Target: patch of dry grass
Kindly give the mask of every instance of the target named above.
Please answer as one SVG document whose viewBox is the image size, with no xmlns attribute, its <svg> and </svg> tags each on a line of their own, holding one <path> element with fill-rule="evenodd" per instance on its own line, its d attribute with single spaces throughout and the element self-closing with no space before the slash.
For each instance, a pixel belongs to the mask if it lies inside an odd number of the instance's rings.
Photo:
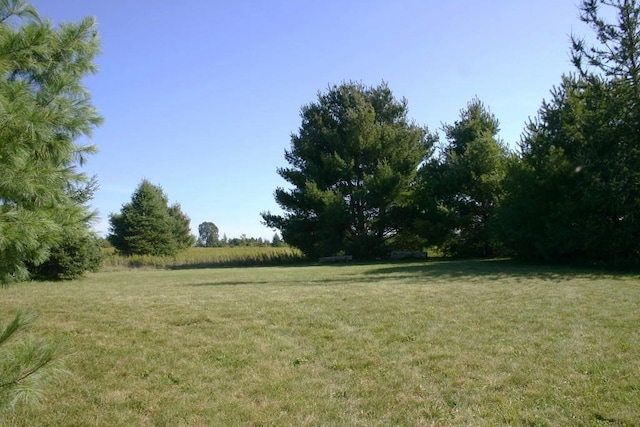
<svg viewBox="0 0 640 427">
<path fill-rule="evenodd" d="M 113 248 L 104 249 L 105 257 L 103 264 L 103 268 L 108 271 L 146 267 L 164 269 L 187 269 L 208 268 L 224 266 L 268 266 L 299 263 L 305 258 L 299 250 L 289 247 L 242 247 L 227 247 L 213 248 L 191 247 L 173 256 L 162 256 L 140 255 L 124 256 L 117 254 Z"/>
<path fill-rule="evenodd" d="M 66 368 L 72 372 L 58 387 L 47 390 L 49 398 L 42 408 L 24 408 L 4 418 L 11 425 L 84 425 L 89 426 L 178 425 L 413 425 L 589 425 L 636 425 L 640 417 L 640 282 L 637 275 L 521 266 L 503 261 L 484 262 L 439 262 L 396 264 L 215 269 L 170 271 L 142 270 L 100 273 L 72 283 L 34 283 L 2 289 L 0 312 L 9 314 L 19 307 L 34 308 L 40 315 L 34 333 L 52 338 L 67 351 Z"/>
</svg>

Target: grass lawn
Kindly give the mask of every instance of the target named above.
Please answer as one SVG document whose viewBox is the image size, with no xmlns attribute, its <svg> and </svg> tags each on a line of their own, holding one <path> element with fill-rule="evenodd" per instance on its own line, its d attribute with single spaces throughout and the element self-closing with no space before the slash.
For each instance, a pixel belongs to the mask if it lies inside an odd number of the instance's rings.
<svg viewBox="0 0 640 427">
<path fill-rule="evenodd" d="M 20 408 L 0 419 L 0 424 L 23 426 L 230 426 L 234 425 L 417 426 L 637 426 L 640 422 L 640 276 L 563 268 L 522 266 L 505 261 L 432 261 L 425 263 L 163 270 L 131 270 L 100 273 L 69 283 L 31 283 L 0 289 L 2 321 L 7 321 L 18 308 L 33 308 L 40 314 L 32 333 L 58 342 L 67 373 L 45 391 L 47 398 L 41 407 Z"/>
</svg>

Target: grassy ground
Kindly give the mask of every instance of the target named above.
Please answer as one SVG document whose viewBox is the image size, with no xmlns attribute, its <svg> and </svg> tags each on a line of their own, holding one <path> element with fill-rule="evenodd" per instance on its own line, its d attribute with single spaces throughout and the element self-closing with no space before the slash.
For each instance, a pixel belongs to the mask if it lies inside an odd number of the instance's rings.
<svg viewBox="0 0 640 427">
<path fill-rule="evenodd" d="M 72 283 L 33 283 L 1 289 L 0 311 L 6 319 L 19 307 L 35 308 L 40 315 L 33 333 L 53 338 L 66 353 L 65 366 L 69 373 L 47 390 L 48 399 L 40 408 L 22 408 L 4 418 L 6 424 L 20 426 L 107 426 L 157 425 L 186 426 L 240 425 L 431 426 L 637 426 L 640 419 L 640 285 L 639 275 L 521 266 L 503 261 L 432 262 L 422 263 L 326 266 L 268 267 L 186 270 L 141 270 L 100 273 Z"/>
</svg>

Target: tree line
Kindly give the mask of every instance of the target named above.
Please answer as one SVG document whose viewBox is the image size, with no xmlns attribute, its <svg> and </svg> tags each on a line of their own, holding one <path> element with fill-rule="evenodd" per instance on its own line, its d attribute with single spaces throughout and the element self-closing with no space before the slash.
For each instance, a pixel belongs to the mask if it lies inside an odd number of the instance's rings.
<svg viewBox="0 0 640 427">
<path fill-rule="evenodd" d="M 262 212 L 263 223 L 278 232 L 274 244 L 290 244 L 312 257 L 347 253 L 363 259 L 384 257 L 391 249 L 437 247 L 449 256 L 481 257 L 504 256 L 547 261 L 605 263 L 637 262 L 640 242 L 640 151 L 638 140 L 640 121 L 639 89 L 640 71 L 639 3 L 631 0 L 582 0 L 579 17 L 594 31 L 596 43 L 589 46 L 581 37 L 572 37 L 570 48 L 574 69 L 559 79 L 559 84 L 525 127 L 519 145 L 513 150 L 499 139 L 499 121 L 482 101 L 474 97 L 461 111 L 458 119 L 435 132 L 409 118 L 407 99 L 396 99 L 386 82 L 372 88 L 353 81 L 331 86 L 301 110 L 301 124 L 284 156 L 289 165 L 277 170 L 288 186 L 275 189 L 275 199 L 284 213 Z M 0 245 L 0 283 L 7 283 L 33 277 L 70 279 L 101 266 L 100 239 L 90 228 L 96 214 L 88 207 L 99 182 L 77 170 L 97 148 L 77 142 L 103 122 L 81 80 L 95 71 L 94 59 L 100 48 L 93 19 L 54 27 L 23 0 L 0 1 Z M 189 219 L 178 204 L 170 205 L 161 188 L 143 180 L 129 203 L 110 216 L 110 241 L 123 254 L 143 253 L 156 254 L 174 253 L 192 245 L 265 244 L 249 238 L 208 240 L 203 234 L 197 239 L 189 233 Z M 152 208 L 151 218 L 143 211 Z"/>
<path fill-rule="evenodd" d="M 275 233 L 271 241 L 261 238 L 247 237 L 246 234 L 242 234 L 239 238 L 228 238 L 225 233 L 221 239 L 219 235 L 219 230 L 215 223 L 209 221 L 205 221 L 198 226 L 198 232 L 199 236 L 196 242 L 196 246 L 201 247 L 238 247 L 242 246 L 259 247 L 265 247 L 269 246 L 276 247 L 281 247 L 285 245 L 283 241 L 277 233 Z"/>
<path fill-rule="evenodd" d="M 594 30 L 597 44 L 590 46 L 582 39 L 572 35 L 570 50 L 575 70 L 565 76 L 526 126 L 517 150 L 510 150 L 498 137 L 499 121 L 479 99 L 473 99 L 460 113 L 459 121 L 442 125 L 443 142 L 439 134 L 408 119 L 407 101 L 395 99 L 386 83 L 371 88 L 355 81 L 332 86 L 311 103 L 301 108 L 302 123 L 284 156 L 289 166 L 277 170 L 289 187 L 275 189 L 275 199 L 285 214 L 262 213 L 264 224 L 280 231 L 285 241 L 312 257 L 346 253 L 362 258 L 377 258 L 395 248 L 437 246 L 447 255 L 470 257 L 510 256 L 526 260 L 613 264 L 637 262 L 640 248 L 640 96 L 640 35 L 638 2 L 629 0 L 584 0 L 580 7 L 580 19 Z M 605 7 L 616 17 L 613 23 L 604 19 L 599 7 Z"/>
</svg>

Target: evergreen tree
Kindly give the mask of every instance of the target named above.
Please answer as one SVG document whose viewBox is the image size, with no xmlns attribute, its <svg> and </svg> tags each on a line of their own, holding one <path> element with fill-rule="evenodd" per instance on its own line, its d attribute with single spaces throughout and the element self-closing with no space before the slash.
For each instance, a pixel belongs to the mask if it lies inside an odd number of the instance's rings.
<svg viewBox="0 0 640 427">
<path fill-rule="evenodd" d="M 275 233 L 272 239 L 271 246 L 274 247 L 281 247 L 285 246 L 285 244 L 281 237 L 280 237 L 278 233 Z"/>
<path fill-rule="evenodd" d="M 43 263 L 39 265 L 29 267 L 32 277 L 42 280 L 72 280 L 82 277 L 87 271 L 94 272 L 99 271 L 102 265 L 104 255 L 101 251 L 102 243 L 102 239 L 93 232 L 86 230 L 67 230 L 62 239 L 59 243 L 52 247 L 49 258 Z"/>
<path fill-rule="evenodd" d="M 37 265 L 28 262 L 28 268 L 32 277 L 43 280 L 71 280 L 81 277 L 88 271 L 96 272 L 100 269 L 104 256 L 101 251 L 102 239 L 89 228 L 94 215 L 85 217 L 85 227 L 65 227 L 61 241 L 52 246 L 49 257 L 44 263 Z M 87 182 L 70 186 L 66 191 L 75 202 L 85 206 L 89 210 L 88 202 L 93 199 L 95 192 L 98 188 L 97 178 L 94 176 Z"/>
<path fill-rule="evenodd" d="M 594 77 L 586 81 L 572 77 L 564 77 L 562 85 L 553 91 L 551 101 L 543 104 L 536 119 L 529 124 L 521 145 L 521 161 L 513 166 L 506 181 L 507 196 L 500 216 L 506 242 L 518 257 L 560 262 L 626 262 L 636 258 L 640 247 L 638 240 L 639 233 L 637 213 L 640 207 L 637 197 L 640 175 L 636 169 L 629 170 L 635 153 L 625 147 L 632 143 L 633 133 L 621 115 L 624 108 L 612 83 Z"/>
<path fill-rule="evenodd" d="M 502 182 L 505 176 L 509 152 L 498 138 L 499 122 L 480 100 L 475 97 L 460 114 L 460 119 L 452 125 L 443 124 L 443 130 L 448 142 L 441 150 L 439 157 L 427 159 L 420 170 L 420 185 L 417 200 L 423 213 L 422 230 L 429 244 L 440 246 L 445 253 L 456 256 L 494 256 L 500 252 L 500 245 L 492 230 L 497 210 L 502 194 Z"/>
<path fill-rule="evenodd" d="M 514 166 L 507 181 L 508 194 L 501 217 L 504 239 L 518 257 L 552 261 L 591 262 L 637 262 L 640 254 L 640 145 L 637 138 L 640 133 L 640 105 L 638 101 L 638 68 L 640 49 L 639 23 L 640 9 L 637 1 L 622 0 L 602 1 L 588 0 L 581 3 L 581 19 L 594 29 L 599 44 L 590 47 L 582 40 L 572 37 L 572 57 L 578 71 L 577 76 L 564 76 L 561 85 L 553 90 L 551 102 L 544 102 L 536 118 L 528 126 L 521 144 L 521 162 Z M 600 16 L 600 6 L 606 6 L 615 12 L 616 22 L 610 24 Z"/>
<path fill-rule="evenodd" d="M 176 203 L 167 208 L 173 224 L 173 235 L 177 245 L 178 250 L 183 250 L 193 246 L 196 241 L 195 236 L 192 235 L 190 229 L 190 219 L 181 209 L 180 204 Z"/>
<path fill-rule="evenodd" d="M 188 225 L 189 219 L 181 211 L 178 204 L 168 208 L 168 199 L 160 187 L 154 185 L 144 179 L 134 192 L 130 203 L 123 205 L 120 214 L 110 214 L 110 234 L 107 238 L 115 248 L 124 255 L 174 255 L 190 241 L 190 237 Z"/>
<path fill-rule="evenodd" d="M 96 70 L 93 60 L 99 49 L 94 20 L 87 18 L 76 24 L 66 24 L 54 29 L 50 23 L 41 20 L 34 9 L 21 0 L 0 1 L 0 183 L 0 283 L 28 278 L 27 264 L 37 265 L 47 260 L 52 247 L 58 245 L 69 230 L 86 230 L 89 213 L 83 205 L 76 202 L 67 189 L 88 179 L 75 168 L 84 162 L 87 155 L 95 152 L 95 147 L 78 145 L 74 142 L 83 135 L 90 136 L 92 129 L 102 121 L 90 101 L 90 96 L 82 84 L 82 79 Z"/>
<path fill-rule="evenodd" d="M 291 149 L 284 154 L 290 166 L 277 171 L 294 189 L 277 188 L 275 199 L 285 212 L 282 217 L 268 212 L 262 214 L 265 224 L 280 231 L 284 240 L 289 244 L 299 248 L 308 256 L 330 255 L 343 252 L 362 258 L 381 256 L 387 243 L 400 232 L 401 226 L 398 213 L 409 200 L 408 195 L 418 167 L 430 142 L 427 130 L 407 120 L 407 100 L 396 101 L 386 84 L 368 88 L 356 82 L 331 87 L 326 93 L 318 93 L 318 101 L 305 106 L 301 109 L 302 124 L 298 133 L 291 136 Z"/>
<path fill-rule="evenodd" d="M 609 80 L 616 81 L 620 80 L 628 83 L 637 97 L 640 83 L 640 64 L 637 60 L 640 56 L 640 2 L 636 0 L 583 0 L 580 5 L 580 19 L 592 28 L 596 36 L 597 44 L 589 47 L 584 39 L 571 35 L 571 58 L 582 79 L 587 79 L 595 74 L 600 74 Z M 616 17 L 616 22 L 609 22 L 602 17 L 601 6 L 608 8 L 611 15 Z"/>
</svg>

